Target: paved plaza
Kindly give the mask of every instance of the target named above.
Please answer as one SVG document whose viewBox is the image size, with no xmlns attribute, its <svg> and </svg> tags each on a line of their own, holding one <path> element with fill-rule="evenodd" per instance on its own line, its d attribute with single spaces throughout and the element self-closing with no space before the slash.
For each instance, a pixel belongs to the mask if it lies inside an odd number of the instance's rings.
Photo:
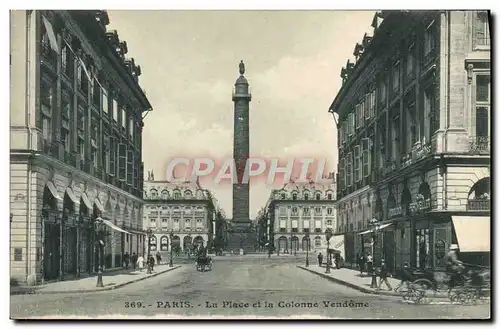
<svg viewBox="0 0 500 329">
<path fill-rule="evenodd" d="M 490 303 L 473 306 L 451 305 L 414 305 L 405 303 L 400 297 L 368 294 L 331 281 L 297 267 L 305 262 L 301 257 L 280 258 L 252 257 L 216 257 L 212 271 L 203 272 L 196 271 L 194 264 L 184 263 L 177 269 L 109 291 L 83 293 L 19 295 L 11 297 L 11 317 L 16 319 L 29 318 L 77 317 L 82 318 L 120 318 L 124 316 L 131 318 L 184 318 L 188 317 L 199 318 L 217 317 L 224 318 L 258 317 L 262 318 L 269 317 L 353 319 L 447 319 L 451 318 L 478 319 L 488 318 L 490 314 Z"/>
</svg>

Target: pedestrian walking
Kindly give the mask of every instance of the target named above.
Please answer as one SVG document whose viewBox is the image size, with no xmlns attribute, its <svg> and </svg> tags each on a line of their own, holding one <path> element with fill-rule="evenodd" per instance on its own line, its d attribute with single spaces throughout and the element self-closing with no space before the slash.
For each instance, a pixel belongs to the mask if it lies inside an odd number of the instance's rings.
<svg viewBox="0 0 500 329">
<path fill-rule="evenodd" d="M 152 273 L 153 269 L 154 271 L 155 259 L 151 254 L 149 258 L 148 264 L 150 267 Z"/>
<path fill-rule="evenodd" d="M 366 261 L 365 257 L 362 253 L 358 255 L 358 261 L 360 273 L 361 277 L 363 274 L 364 271 L 365 273 L 365 261 Z"/>
<path fill-rule="evenodd" d="M 137 266 L 137 262 L 138 258 L 137 254 L 134 252 L 131 257 L 131 261 L 133 269 L 134 270 L 135 270 Z"/>
<path fill-rule="evenodd" d="M 410 271 L 408 262 L 405 262 L 402 269 L 401 274 L 401 281 L 394 291 L 397 292 L 404 284 L 408 290 L 409 289 L 410 284 L 412 281 L 412 275 Z"/>
<path fill-rule="evenodd" d="M 319 267 L 321 267 L 323 262 L 323 255 L 320 253 L 322 252 L 320 252 L 317 257 L 318 259 L 318 263 Z"/>
<path fill-rule="evenodd" d="M 373 257 L 369 252 L 366 257 L 367 274 L 372 274 L 373 270 Z"/>
<path fill-rule="evenodd" d="M 162 257 L 161 256 L 160 252 L 157 252 L 156 255 L 157 264 L 159 265 L 161 262 Z"/>
<path fill-rule="evenodd" d="M 340 253 L 336 252 L 334 257 L 335 257 L 336 268 L 339 269 L 340 269 L 340 264 L 341 260 Z"/>
<path fill-rule="evenodd" d="M 380 282 L 377 289 L 378 290 L 382 289 L 381 288 L 382 283 L 385 283 L 390 291 L 392 291 L 392 288 L 390 284 L 387 279 L 388 275 L 389 275 L 387 267 L 383 258 L 381 261 L 380 274 L 379 272 Z"/>
<path fill-rule="evenodd" d="M 140 271 L 142 272 L 144 268 L 144 257 L 141 255 L 140 255 L 137 260 L 137 264 L 139 268 Z"/>
<path fill-rule="evenodd" d="M 129 264 L 130 260 L 130 256 L 128 252 L 125 252 L 124 257 L 124 261 L 125 269 L 128 269 Z"/>
</svg>

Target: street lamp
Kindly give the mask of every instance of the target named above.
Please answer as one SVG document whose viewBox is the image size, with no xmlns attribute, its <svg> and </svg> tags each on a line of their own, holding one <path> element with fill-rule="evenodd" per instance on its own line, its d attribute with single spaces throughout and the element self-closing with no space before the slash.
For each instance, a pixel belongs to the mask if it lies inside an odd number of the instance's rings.
<svg viewBox="0 0 500 329">
<path fill-rule="evenodd" d="M 171 229 L 169 230 L 170 246 L 170 254 L 169 267 L 173 267 L 173 236 L 173 229 Z M 189 256 L 189 253 L 188 254 Z"/>
<path fill-rule="evenodd" d="M 95 220 L 97 240 L 98 252 L 98 271 L 97 282 L 96 287 L 104 287 L 103 282 L 103 269 L 104 239 L 104 231 L 102 227 L 102 220 L 96 218 Z"/>
<path fill-rule="evenodd" d="M 370 221 L 369 225 L 371 228 L 372 243 L 371 244 L 372 265 L 371 272 L 371 282 L 370 287 L 373 288 L 377 288 L 377 284 L 375 267 L 374 256 L 374 249 L 377 237 L 376 236 L 380 224 L 376 218 L 372 218 Z"/>
<path fill-rule="evenodd" d="M 308 267 L 309 267 L 309 253 L 308 253 L 310 246 L 310 239 L 309 232 L 306 232 L 306 240 L 307 244 L 306 249 L 306 262 L 305 266 Z"/>
<path fill-rule="evenodd" d="M 152 229 L 150 228 L 148 228 L 147 232 L 148 242 L 147 259 L 148 268 L 147 270 L 147 274 L 151 274 L 152 272 L 150 258 L 150 252 L 151 242 L 151 238 L 153 234 Z"/>
<path fill-rule="evenodd" d="M 327 261 L 326 272 L 324 273 L 330 273 L 331 259 L 329 249 L 330 251 L 330 241 L 329 241 L 333 234 L 331 228 L 327 228 L 325 231 L 325 234 L 327 242 Z"/>
</svg>

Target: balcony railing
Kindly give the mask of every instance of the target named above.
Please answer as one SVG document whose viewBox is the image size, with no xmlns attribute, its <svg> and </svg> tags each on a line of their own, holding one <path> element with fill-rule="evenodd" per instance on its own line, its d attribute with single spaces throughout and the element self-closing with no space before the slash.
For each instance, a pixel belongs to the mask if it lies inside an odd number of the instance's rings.
<svg viewBox="0 0 500 329">
<path fill-rule="evenodd" d="M 490 209 L 490 203 L 491 205 L 490 199 L 471 199 L 473 200 L 468 200 L 467 205 L 467 210 L 476 211 L 489 211 Z"/>
<path fill-rule="evenodd" d="M 469 149 L 470 153 L 475 154 L 490 154 L 490 140 L 489 136 L 473 136 L 469 137 Z"/>
</svg>

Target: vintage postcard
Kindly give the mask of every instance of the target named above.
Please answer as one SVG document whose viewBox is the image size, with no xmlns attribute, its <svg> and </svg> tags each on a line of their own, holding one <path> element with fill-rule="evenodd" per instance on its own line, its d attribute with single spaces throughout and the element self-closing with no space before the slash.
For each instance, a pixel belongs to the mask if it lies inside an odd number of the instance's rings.
<svg viewBox="0 0 500 329">
<path fill-rule="evenodd" d="M 10 15 L 10 318 L 15 319 L 200 319 L 489 319 L 491 315 L 490 272 L 491 234 L 490 230 L 491 56 L 490 12 L 482 10 L 281 11 L 75 10 L 11 10 Z"/>
</svg>

